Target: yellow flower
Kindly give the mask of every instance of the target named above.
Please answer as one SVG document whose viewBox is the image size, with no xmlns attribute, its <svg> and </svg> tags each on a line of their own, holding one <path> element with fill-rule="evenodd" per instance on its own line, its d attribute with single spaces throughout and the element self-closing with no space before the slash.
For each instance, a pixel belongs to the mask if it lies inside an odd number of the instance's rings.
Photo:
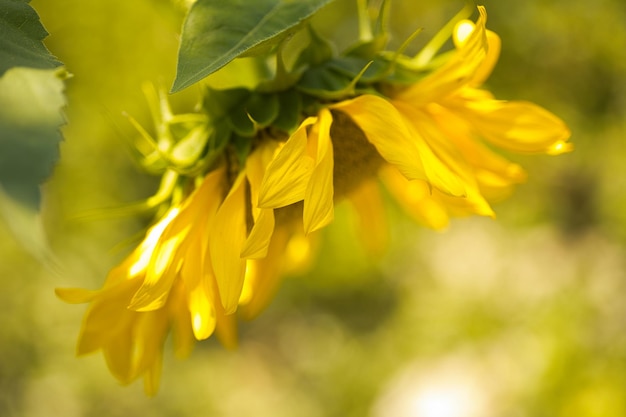
<svg viewBox="0 0 626 417">
<path fill-rule="evenodd" d="M 495 216 L 485 196 L 501 196 L 512 185 L 523 181 L 526 175 L 522 168 L 497 155 L 477 139 L 481 138 L 493 145 L 515 152 L 557 154 L 571 150 L 571 145 L 566 142 L 570 135 L 568 128 L 559 118 L 541 107 L 528 102 L 495 100 L 489 92 L 479 88 L 494 67 L 501 46 L 497 35 L 485 29 L 486 15 L 485 7 L 479 7 L 480 17 L 476 23 L 465 21 L 458 23 L 454 32 L 455 53 L 445 64 L 415 84 L 404 88 L 388 88 L 387 98 L 366 94 L 338 104 L 333 107 L 348 114 L 387 162 L 395 168 L 386 167 L 381 175 L 388 188 L 408 209 L 414 216 L 434 228 L 446 227 L 449 215 L 473 214 Z"/>
<path fill-rule="evenodd" d="M 236 312 L 249 319 L 257 315 L 269 302 L 278 287 L 281 276 L 308 262 L 316 231 L 332 223 L 335 202 L 347 197 L 358 214 L 364 243 L 373 253 L 382 251 L 386 237 L 383 204 L 375 178 L 379 178 L 400 203 L 418 220 L 438 230 L 447 226 L 450 217 L 471 214 L 495 216 L 489 201 L 505 194 L 515 184 L 526 179 L 522 168 L 490 150 L 491 145 L 514 152 L 556 154 L 570 150 L 568 129 L 562 121 L 543 108 L 528 102 L 496 100 L 489 92 L 480 88 L 497 62 L 501 40 L 486 29 L 486 10 L 480 6 L 478 22 L 461 21 L 452 34 L 456 50 L 444 64 L 412 85 L 400 87 L 378 82 L 379 91 L 333 102 L 323 100 L 306 109 L 306 116 L 295 112 L 290 135 L 279 133 L 278 137 L 270 119 L 277 114 L 239 114 L 224 122 L 218 116 L 191 118 L 194 131 L 178 142 L 166 135 L 166 143 L 182 155 L 172 167 L 166 149 L 154 148 L 155 167 L 174 173 L 167 184 L 185 197 L 175 198 L 166 192 L 160 203 L 172 197 L 167 213 L 149 229 L 142 243 L 109 274 L 102 290 L 60 289 L 56 293 L 67 302 L 89 303 L 76 350 L 80 355 L 102 350 L 111 371 L 123 384 L 142 376 L 149 395 L 157 391 L 163 345 L 170 329 L 174 334 L 175 350 L 181 357 L 190 352 L 196 340 L 203 340 L 215 333 L 225 346 L 236 345 Z M 244 146 L 230 129 L 235 123 L 241 118 L 252 132 Z M 275 103 L 291 99 L 281 95 Z M 144 131 L 146 143 L 154 142 Z"/>
<path fill-rule="evenodd" d="M 279 261 L 290 257 L 284 252 L 295 234 L 289 226 L 289 218 L 275 229 L 273 209 L 254 209 L 246 199 L 246 189 L 250 189 L 252 201 L 256 202 L 261 179 L 277 145 L 273 140 L 260 145 L 249 157 L 247 165 L 229 186 L 225 167 L 215 170 L 202 179 L 200 184 L 181 204 L 171 208 L 161 220 L 149 229 L 143 242 L 119 265 L 110 272 L 102 289 L 95 291 L 79 289 L 57 289 L 57 296 L 70 303 L 90 303 L 79 338 L 77 354 L 82 355 L 101 350 L 113 375 L 122 383 L 127 384 L 140 376 L 144 377 L 146 391 L 150 396 L 157 391 L 163 345 L 170 328 L 174 331 L 175 350 L 180 357 L 188 354 L 196 341 L 208 338 L 215 332 L 226 347 L 236 346 L 236 323 L 234 314 L 239 303 L 244 304 L 247 317 L 255 316 L 269 301 L 278 284 L 278 276 L 285 271 Z M 248 220 L 251 215 L 254 223 L 249 234 Z M 294 255 L 302 256 L 304 248 Z M 247 290 L 242 297 L 244 283 Z"/>
<path fill-rule="evenodd" d="M 305 233 L 309 233 L 325 226 L 333 220 L 333 198 L 334 194 L 333 181 L 333 149 L 330 139 L 330 129 L 332 121 L 332 117 L 328 109 L 322 109 L 317 117 L 307 118 L 291 136 L 269 164 L 259 192 L 258 207 L 264 209 L 284 207 L 304 200 L 303 215 L 303 224 Z"/>
</svg>

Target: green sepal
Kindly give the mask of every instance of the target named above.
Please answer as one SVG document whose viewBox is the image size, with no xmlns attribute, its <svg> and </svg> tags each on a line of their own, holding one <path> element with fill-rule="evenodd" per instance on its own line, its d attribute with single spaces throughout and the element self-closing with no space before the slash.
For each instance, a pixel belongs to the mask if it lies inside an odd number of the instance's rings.
<svg viewBox="0 0 626 417">
<path fill-rule="evenodd" d="M 169 154 L 169 158 L 176 167 L 185 168 L 192 166 L 195 162 L 199 160 L 206 146 L 211 128 L 207 125 L 200 125 L 190 130 L 187 135 L 175 144 Z"/>
<path fill-rule="evenodd" d="M 294 89 L 290 89 L 285 91 L 278 93 L 279 111 L 277 118 L 273 121 L 272 126 L 285 132 L 290 133 L 294 131 L 298 127 L 300 120 L 300 115 L 303 107 L 301 95 Z"/>
<path fill-rule="evenodd" d="M 243 104 L 243 103 L 247 101 L 251 93 L 250 90 L 243 88 L 235 88 L 223 90 L 215 89 L 207 87 L 203 96 L 203 108 L 210 120 L 216 121 L 229 116 L 232 109 Z"/>
<path fill-rule="evenodd" d="M 350 77 L 334 69 L 331 62 L 321 66 L 312 68 L 304 74 L 297 86 L 299 90 L 309 95 L 323 99 L 332 100 L 342 99 L 355 94 L 357 84 L 363 75 L 369 68 L 372 62 L 367 63 L 354 77 Z"/>
<path fill-rule="evenodd" d="M 231 139 L 233 132 L 227 120 L 222 119 L 213 125 L 206 142 L 206 145 L 204 151 L 204 155 L 201 159 L 197 160 L 195 164 L 187 169 L 177 171 L 183 174 L 189 176 L 201 175 L 211 169 L 217 159 L 218 160 L 221 156 L 226 146 Z"/>
<path fill-rule="evenodd" d="M 246 104 L 246 109 L 250 119 L 260 128 L 266 127 L 272 124 L 274 120 L 278 117 L 280 105 L 278 97 L 276 94 L 256 93 L 251 96 Z"/>
<path fill-rule="evenodd" d="M 388 40 L 388 36 L 385 34 L 380 36 L 376 37 L 371 40 L 365 42 L 361 42 L 354 45 L 347 50 L 344 55 L 349 56 L 361 58 L 371 60 L 375 58 L 379 52 L 383 50 L 387 44 Z"/>
<path fill-rule="evenodd" d="M 255 124 L 248 114 L 247 109 L 246 102 L 232 108 L 230 116 L 226 119 L 231 129 L 237 134 L 243 136 L 251 137 L 255 135 L 257 128 Z"/>
<path fill-rule="evenodd" d="M 335 53 L 332 44 L 318 34 L 311 25 L 307 25 L 308 44 L 299 54 L 293 67 L 297 70 L 299 68 L 320 65 L 329 60 L 333 57 Z"/>
<path fill-rule="evenodd" d="M 242 167 L 244 166 L 247 158 L 252 148 L 252 138 L 244 136 L 241 136 L 235 133 L 230 139 L 230 143 L 231 143 L 237 157 L 238 166 Z"/>
<path fill-rule="evenodd" d="M 360 74 L 359 82 L 364 83 L 373 83 L 381 80 L 387 71 L 390 65 L 390 63 L 379 58 L 372 60 L 367 60 L 359 57 L 349 56 L 342 56 L 328 62 L 327 67 L 352 79 L 356 77 Z M 363 71 L 364 67 L 367 70 Z"/>
</svg>

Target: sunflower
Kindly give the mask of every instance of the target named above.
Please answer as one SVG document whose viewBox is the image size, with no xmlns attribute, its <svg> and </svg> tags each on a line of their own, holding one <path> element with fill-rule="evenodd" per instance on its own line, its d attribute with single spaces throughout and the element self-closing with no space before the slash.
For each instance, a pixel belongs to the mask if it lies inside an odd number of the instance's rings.
<svg viewBox="0 0 626 417">
<path fill-rule="evenodd" d="M 241 88 L 221 91 L 207 90 L 202 114 L 173 116 L 164 100 L 153 109 L 158 137 L 155 141 L 140 127 L 143 161 L 154 172 L 169 178 L 155 203 L 164 209 L 141 243 L 120 265 L 111 270 L 101 290 L 59 289 L 57 295 L 68 302 L 90 303 L 79 338 L 78 355 L 102 350 L 113 375 L 124 384 L 143 376 L 147 393 L 156 393 L 164 340 L 171 329 L 174 334 L 175 351 L 181 356 L 189 353 L 195 342 L 216 334 L 225 346 L 236 346 L 236 314 L 252 319 L 269 303 L 283 275 L 305 264 L 311 256 L 315 232 L 332 223 L 335 203 L 348 198 L 360 215 L 365 245 L 372 251 L 382 251 L 385 231 L 378 180 L 417 219 L 435 229 L 445 228 L 451 216 L 470 215 L 495 216 L 489 202 L 527 178 L 523 168 L 492 151 L 492 146 L 515 152 L 556 154 L 569 151 L 569 130 L 559 118 L 533 103 L 497 100 L 482 86 L 496 63 L 501 45 L 498 36 L 485 28 L 487 16 L 484 7 L 478 7 L 478 21 L 458 21 L 452 33 L 455 48 L 436 68 L 396 81 L 392 70 L 403 63 L 401 54 L 377 53 L 373 61 L 379 68 L 368 73 L 371 62 L 352 74 L 335 70 L 340 63 L 361 61 L 359 56 L 309 66 L 289 89 L 251 91 Z M 324 83 L 331 78 L 336 88 L 329 90 Z M 312 47 L 319 48 L 318 37 Z"/>
</svg>

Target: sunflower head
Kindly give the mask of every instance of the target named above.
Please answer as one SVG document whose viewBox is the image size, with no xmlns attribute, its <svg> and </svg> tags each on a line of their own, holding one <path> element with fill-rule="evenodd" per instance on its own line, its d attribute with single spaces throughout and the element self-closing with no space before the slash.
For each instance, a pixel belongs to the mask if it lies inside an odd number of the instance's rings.
<svg viewBox="0 0 626 417">
<path fill-rule="evenodd" d="M 500 48 L 499 36 L 486 29 L 487 15 L 484 7 L 479 7 L 476 21 L 466 20 L 472 10 L 464 9 L 414 57 L 404 54 L 410 39 L 397 50 L 388 50 L 384 11 L 390 2 L 384 2 L 376 25 L 372 26 L 367 13 L 360 16 L 361 28 L 358 42 L 340 53 L 317 34 L 312 24 L 301 24 L 305 47 L 289 47 L 289 42 L 303 37 L 285 37 L 275 53 L 272 76 L 255 84 L 224 89 L 205 88 L 197 112 L 174 115 L 164 95 L 146 88 L 155 125 L 152 134 L 131 118 L 139 133 L 135 146 L 139 160 L 148 171 L 163 177 L 159 191 L 140 207 L 156 210 L 154 225 L 148 229 L 142 242 L 120 265 L 111 270 L 101 290 L 60 289 L 56 292 L 65 301 L 90 303 L 79 338 L 78 354 L 102 350 L 112 373 L 125 384 L 142 375 L 149 393 L 156 391 L 164 340 L 171 329 L 174 333 L 175 351 L 184 356 L 196 342 L 216 334 L 227 347 L 236 346 L 236 315 L 253 318 L 269 303 L 283 276 L 309 263 L 315 244 L 316 232 L 333 222 L 335 204 L 347 198 L 358 212 L 365 246 L 379 254 L 386 233 L 381 185 L 417 220 L 434 229 L 444 229 L 452 216 L 477 215 L 495 217 L 490 201 L 507 194 L 514 185 L 527 179 L 524 170 L 498 153 L 498 148 L 513 152 L 557 154 L 570 150 L 568 127 L 555 115 L 531 102 L 499 100 L 482 87 L 497 61 Z M 438 52 L 451 36 L 455 49 L 444 53 Z"/>
</svg>

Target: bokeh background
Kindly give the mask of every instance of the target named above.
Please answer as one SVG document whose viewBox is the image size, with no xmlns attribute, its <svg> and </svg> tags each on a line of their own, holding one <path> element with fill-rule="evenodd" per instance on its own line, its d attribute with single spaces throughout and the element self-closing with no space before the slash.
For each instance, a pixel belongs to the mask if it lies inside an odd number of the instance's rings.
<svg viewBox="0 0 626 417">
<path fill-rule="evenodd" d="M 174 360 L 168 343 L 159 396 L 146 399 L 140 382 L 122 388 L 109 374 L 100 354 L 76 359 L 73 351 L 85 305 L 66 305 L 54 297 L 55 286 L 99 288 L 109 268 L 122 258 L 149 217 L 99 218 L 83 214 L 144 198 L 154 192 L 157 182 L 136 167 L 125 144 L 134 131 L 121 112 L 129 112 L 145 125 L 151 124 L 140 86 L 146 80 L 169 87 L 174 77 L 178 35 L 184 14 L 182 6 L 166 0 L 32 0 L 50 36 L 45 43 L 74 76 L 66 82 L 68 102 L 60 162 L 44 190 L 44 221 L 60 267 L 53 270 L 41 265 L 9 237 L 6 218 L 0 222 L 0 415 L 10 417 L 82 416 L 107 417 L 255 416 L 420 417 L 623 417 L 626 413 L 626 6 L 622 0 L 569 0 L 483 1 L 489 15 L 488 26 L 503 38 L 502 58 L 487 85 L 501 98 L 533 100 L 561 116 L 571 128 L 576 151 L 562 156 L 512 157 L 528 169 L 530 180 L 495 208 L 499 219 L 456 219 L 445 232 L 433 232 L 412 222 L 393 202 L 388 204 L 390 240 L 386 254 L 377 260 L 364 253 L 355 230 L 355 219 L 348 205 L 338 205 L 335 223 L 320 236 L 319 255 L 307 273 L 288 277 L 271 306 L 256 320 L 240 324 L 240 348 L 227 352 L 214 339 L 198 344 L 188 361 Z M 420 39 L 427 39 L 463 5 L 463 1 L 393 1 L 392 18 L 398 40 L 418 27 L 425 27 Z M 329 31 L 343 39 L 349 26 L 332 26 L 337 16 L 353 8 L 351 0 L 338 0 L 338 5 L 324 12 Z M 192 110 L 200 90 L 193 87 L 172 98 L 176 111 Z"/>
</svg>

